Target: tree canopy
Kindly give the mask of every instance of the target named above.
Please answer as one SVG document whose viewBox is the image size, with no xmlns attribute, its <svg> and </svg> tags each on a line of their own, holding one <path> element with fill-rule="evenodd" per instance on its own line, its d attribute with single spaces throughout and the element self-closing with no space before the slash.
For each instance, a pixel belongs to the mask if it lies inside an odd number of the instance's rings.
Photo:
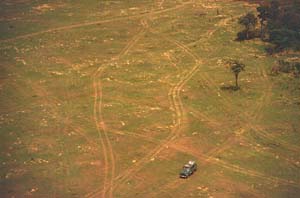
<svg viewBox="0 0 300 198">
<path fill-rule="evenodd" d="M 255 15 L 253 13 L 249 13 L 244 16 L 242 16 L 239 20 L 239 24 L 243 25 L 245 28 L 245 30 L 241 33 L 244 34 L 239 36 L 242 37 L 245 39 L 250 39 L 250 32 L 254 30 L 257 23 L 257 19 Z"/>
<path fill-rule="evenodd" d="M 258 37 L 275 45 L 270 51 L 271 53 L 275 52 L 279 52 L 286 49 L 300 50 L 300 0 L 295 0 L 288 3 L 284 3 L 284 1 L 272 0 L 270 3 L 258 6 L 257 9 L 259 22 L 261 27 L 259 36 L 256 33 L 255 26 L 257 19 L 255 15 L 250 13 L 247 14 L 241 18 L 240 17 L 239 23 L 245 27 L 245 29 L 237 34 L 237 40 L 246 40 Z"/>
<path fill-rule="evenodd" d="M 241 63 L 240 61 L 234 60 L 230 60 L 226 63 L 228 63 L 231 71 L 235 76 L 235 86 L 238 90 L 239 87 L 238 82 L 238 77 L 240 72 L 245 70 L 245 64 Z"/>
</svg>

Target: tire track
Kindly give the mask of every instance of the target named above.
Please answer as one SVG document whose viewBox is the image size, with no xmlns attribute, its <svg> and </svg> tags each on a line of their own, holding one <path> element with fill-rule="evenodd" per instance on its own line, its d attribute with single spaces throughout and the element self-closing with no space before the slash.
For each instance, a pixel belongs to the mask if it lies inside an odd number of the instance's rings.
<svg viewBox="0 0 300 198">
<path fill-rule="evenodd" d="M 263 173 L 238 166 L 219 159 L 215 157 L 214 156 L 219 153 L 223 152 L 226 148 L 231 146 L 230 143 L 232 142 L 232 138 L 228 138 L 228 140 L 222 145 L 225 145 L 221 147 L 213 150 L 207 154 L 204 154 L 199 152 L 195 150 L 192 150 L 181 145 L 178 145 L 174 144 L 169 146 L 169 149 L 171 149 L 175 150 L 179 152 L 185 153 L 193 156 L 200 161 L 202 161 L 201 166 L 206 166 L 208 162 L 208 164 L 214 164 L 220 167 L 228 169 L 228 170 L 242 174 L 246 176 L 258 178 L 264 181 L 266 181 L 273 184 L 278 184 L 285 185 L 293 187 L 300 188 L 300 183 L 292 180 L 283 179 L 278 177 L 271 176 Z M 160 190 L 159 189 L 152 193 L 151 192 L 151 197 L 156 197 L 158 193 L 163 192 L 167 192 L 171 189 L 175 189 L 178 185 L 182 184 L 181 180 L 177 177 L 172 180 L 171 181 L 166 183 L 162 186 Z"/>
<path fill-rule="evenodd" d="M 162 14 L 168 12 L 177 10 L 182 8 L 188 5 L 193 3 L 193 1 L 188 1 L 176 6 L 169 8 L 152 11 L 148 13 L 143 13 L 135 15 L 130 16 L 113 18 L 109 19 L 95 21 L 91 22 L 87 22 L 70 25 L 54 28 L 50 28 L 50 29 L 37 32 L 33 33 L 26 34 L 7 39 L 0 40 L 0 43 L 7 42 L 12 42 L 21 39 L 25 39 L 30 38 L 44 34 L 48 33 L 65 31 L 68 30 L 78 28 L 95 25 L 107 23 L 124 21 L 137 18 L 145 17 L 153 15 Z"/>
<path fill-rule="evenodd" d="M 251 117 L 253 121 L 256 120 L 258 120 L 261 116 L 261 112 L 264 105 L 267 104 L 270 99 L 272 86 L 268 83 L 267 82 L 268 85 L 267 92 L 262 92 L 264 93 L 262 97 L 261 97 L 259 101 L 260 101 L 254 108 L 252 112 L 251 112 L 249 116 Z M 235 140 L 237 136 L 235 135 L 237 134 L 241 135 L 245 133 L 244 132 L 252 128 L 250 127 L 252 126 L 246 125 L 247 126 L 240 129 L 228 138 L 222 145 L 217 148 L 210 151 L 207 155 L 211 157 L 215 156 L 225 151 L 225 149 L 231 147 L 227 145 L 231 145 Z M 267 77 L 267 76 L 262 74 L 262 80 L 269 80 Z M 259 71 L 260 71 L 265 74 L 265 71 L 260 66 Z M 231 130 L 227 127 L 225 127 L 226 129 L 226 130 L 230 131 Z M 224 125 L 222 125 L 223 126 L 224 128 Z"/>
<path fill-rule="evenodd" d="M 172 148 L 181 152 L 188 153 L 192 155 L 200 160 L 207 160 L 212 163 L 218 165 L 222 167 L 248 176 L 260 178 L 260 179 L 273 183 L 278 183 L 284 185 L 292 186 L 293 187 L 300 188 L 300 183 L 290 180 L 280 178 L 263 174 L 259 172 L 246 169 L 241 167 L 237 165 L 233 165 L 217 158 L 211 157 L 203 154 L 197 151 L 191 150 L 187 148 L 181 146 L 175 145 L 171 145 L 170 149 L 171 148 Z"/>
<path fill-rule="evenodd" d="M 239 133 L 239 135 L 241 135 L 246 131 L 250 129 L 256 131 L 259 135 L 272 142 L 276 142 L 278 143 L 287 149 L 288 149 L 295 152 L 299 152 L 300 148 L 297 146 L 288 144 L 287 142 L 283 141 L 268 133 L 261 127 L 253 124 L 251 124 L 251 121 L 260 119 L 261 117 L 261 113 L 263 106 L 267 105 L 271 98 L 272 92 L 272 85 L 273 84 L 269 83 L 269 79 L 266 73 L 266 70 L 262 67 L 260 67 L 261 75 L 262 80 L 267 82 L 267 90 L 254 110 L 251 116 L 249 116 L 244 113 L 241 113 L 243 114 L 236 116 L 244 123 L 246 123 L 245 127 Z M 235 133 L 234 135 L 229 137 L 222 145 L 224 146 L 222 146 L 213 150 L 208 153 L 208 155 L 212 157 L 223 152 L 226 147 L 228 148 L 228 146 L 226 145 L 233 143 L 236 137 Z M 187 46 L 182 45 L 182 48 L 185 48 L 187 53 L 189 53 L 195 60 L 199 60 L 198 56 L 193 53 Z M 222 102 L 226 107 L 225 111 L 229 111 L 230 107 L 230 100 L 226 97 Z M 202 75 L 201 76 L 209 85 L 214 86 L 217 91 L 217 87 L 214 82 L 212 82 L 209 78 Z M 292 160 L 287 160 L 290 162 L 295 165 L 295 162 Z M 287 159 L 286 157 L 281 156 L 282 158 L 286 158 Z"/>
<path fill-rule="evenodd" d="M 255 125 L 250 122 L 249 123 L 249 117 L 244 113 L 239 114 L 241 115 L 237 115 L 237 119 L 238 117 L 244 124 L 245 122 L 247 127 L 254 130 L 260 135 L 266 139 L 272 142 L 276 142 L 278 143 L 285 148 L 290 150 L 293 151 L 300 152 L 300 147 L 294 145 L 290 145 L 290 144 L 282 140 L 280 140 L 274 136 L 268 133 L 260 127 L 255 126 Z M 171 42 L 173 41 L 175 43 L 179 46 L 188 54 L 192 57 L 193 57 L 195 61 L 200 62 L 201 62 L 199 57 L 191 50 L 185 45 L 173 40 L 172 39 L 165 36 L 163 36 L 163 37 Z M 262 99 L 260 104 L 258 106 L 258 110 L 262 110 L 261 109 L 270 99 L 272 92 L 272 86 L 270 85 L 269 84 L 267 92 L 263 99 Z M 218 90 L 218 86 L 210 79 L 201 73 L 200 76 L 206 83 L 215 88 L 214 90 Z M 226 97 L 222 97 L 221 101 L 226 109 L 225 110 L 226 112 L 230 111 L 227 109 L 232 109 L 230 100 Z M 262 71 L 264 78 L 268 78 L 266 72 L 263 70 Z M 256 116 L 251 116 L 253 117 L 257 117 L 257 113 L 256 111 Z M 250 121 L 252 121 L 251 117 Z"/>
<path fill-rule="evenodd" d="M 99 137 L 100 142 L 103 150 L 104 162 L 104 182 L 102 194 L 102 198 L 112 198 L 112 189 L 108 186 L 112 184 L 115 170 L 115 164 L 113 151 L 111 143 L 109 139 L 103 118 L 102 107 L 102 90 L 101 83 L 97 80 L 99 79 L 102 72 L 102 67 L 99 67 L 95 73 L 94 74 L 93 78 L 94 98 L 94 105 L 93 109 L 94 115 L 94 119 Z M 108 193 L 107 195 L 107 191 L 109 191 Z"/>
<path fill-rule="evenodd" d="M 180 96 L 180 92 L 185 84 L 190 80 L 197 71 L 199 67 L 197 63 L 188 73 L 188 74 L 181 78 L 181 80 L 174 86 L 170 89 L 168 95 L 169 101 L 175 112 L 175 124 L 174 128 L 165 140 L 163 141 L 158 145 L 150 152 L 135 164 L 134 167 L 128 169 L 116 178 L 116 181 L 118 181 L 118 184 L 113 188 L 117 188 L 126 182 L 129 178 L 140 170 L 144 167 L 146 163 L 150 161 L 150 159 L 156 156 L 169 144 L 175 139 L 176 139 L 182 130 L 183 120 L 187 118 L 184 111 L 182 102 Z"/>
<path fill-rule="evenodd" d="M 61 115 L 58 114 L 59 109 L 56 104 L 62 104 L 69 101 L 68 98 L 70 98 L 69 91 L 66 89 L 64 93 L 64 100 L 59 99 L 56 97 L 45 88 L 41 86 L 38 85 L 30 80 L 28 80 L 31 84 L 32 89 L 41 97 L 43 102 L 51 107 L 51 112 L 53 113 L 57 113 L 56 118 L 60 121 L 62 121 L 61 125 L 63 126 L 62 131 L 64 132 L 68 130 L 68 128 L 73 130 L 76 134 L 84 138 L 87 143 L 97 149 L 96 151 L 91 151 L 96 154 L 100 149 L 99 146 L 96 141 L 87 136 L 82 128 L 73 123 L 70 119 L 70 113 L 66 112 L 66 116 L 65 117 Z M 64 178 L 63 183 L 63 184 L 69 188 L 73 188 L 72 185 L 70 187 L 70 182 L 68 182 Z M 70 166 L 70 162 L 68 160 L 66 161 L 62 161 L 63 164 L 68 163 Z M 62 145 L 62 149 L 66 146 Z M 54 195 L 52 196 L 55 196 L 55 192 L 54 190 Z"/>
<path fill-rule="evenodd" d="M 219 147 L 210 151 L 207 155 L 205 161 L 209 161 L 215 158 L 213 156 L 217 155 L 223 152 L 228 148 L 229 148 L 236 138 L 236 134 L 232 135 Z M 266 94 L 265 93 L 261 99 L 261 102 L 257 105 L 252 114 L 253 119 L 258 119 L 259 116 L 262 108 L 270 99 L 271 94 L 272 86 L 269 85 Z M 196 55 L 185 45 L 184 45 L 165 36 L 164 37 L 165 39 L 176 44 L 177 45 L 184 51 L 191 56 L 197 62 L 201 59 Z M 272 176 L 264 176 L 260 173 L 259 173 L 238 167 L 238 170 L 243 172 L 245 173 L 246 171 L 253 176 L 264 178 L 266 179 L 267 177 L 272 178 Z M 209 85 L 211 85 L 215 86 L 214 83 L 209 80 L 210 79 L 206 77 L 202 75 L 201 74 L 202 79 L 206 81 Z M 270 80 L 265 78 L 267 78 L 267 76 L 265 70 L 262 70 L 263 81 L 264 80 Z M 244 133 L 246 129 L 240 129 L 239 134 L 240 135 Z M 178 185 L 178 182 L 174 181 L 173 180 L 172 185 Z M 273 180 L 271 181 L 278 180 L 282 180 L 279 178 L 273 178 Z M 236 165 L 230 165 L 232 166 L 227 165 L 227 169 L 229 167 L 233 167 Z M 247 128 L 253 128 L 252 124 L 251 126 L 247 125 Z M 230 103 L 229 103 L 227 99 L 226 104 L 228 107 Z M 283 183 L 288 183 L 285 181 L 283 181 Z M 224 166 L 224 161 L 222 165 Z"/>
<path fill-rule="evenodd" d="M 268 84 L 267 92 L 262 96 L 260 100 L 261 101 L 258 105 L 257 104 L 255 109 L 250 116 L 251 117 L 256 120 L 260 118 L 259 116 L 258 118 L 259 113 L 257 112 L 261 112 L 262 107 L 267 104 L 270 99 L 272 92 L 272 85 L 269 83 Z M 213 81 L 211 81 L 209 77 L 208 77 L 204 74 L 202 74 L 202 79 L 208 84 L 214 87 L 217 91 L 218 87 Z M 226 18 L 222 20 L 216 25 L 214 26 L 221 27 L 227 24 L 228 21 L 231 20 L 238 18 L 243 15 L 240 15 L 233 18 Z M 269 82 L 269 80 L 268 75 L 267 77 L 266 71 L 264 67 L 260 67 L 259 70 L 261 74 L 262 80 Z M 199 59 L 199 58 L 188 46 L 196 44 L 194 43 L 196 42 L 185 45 L 185 47 L 189 53 L 194 55 L 192 56 L 197 59 Z M 230 99 L 226 97 L 224 98 L 222 98 L 224 102 L 228 107 L 230 110 Z M 216 30 L 209 30 L 207 34 L 208 36 L 206 37 L 210 38 L 214 32 L 215 32 L 219 29 L 214 29 Z M 248 117 L 248 115 L 246 118 L 247 121 Z M 205 38 L 206 40 L 208 39 L 206 38 Z M 200 39 L 201 41 L 203 40 L 201 39 Z M 200 41 L 195 41 L 198 42 Z"/>
<path fill-rule="evenodd" d="M 272 92 L 272 88 L 273 88 L 272 84 L 271 84 L 266 71 L 264 67 L 260 66 L 259 66 L 257 70 L 258 75 L 259 74 L 261 81 L 265 83 L 266 85 L 265 91 L 262 91 L 263 95 L 260 97 L 261 98 L 255 101 L 259 103 L 255 106 L 255 107 L 253 111 L 249 114 L 245 113 L 245 116 L 251 118 L 252 121 L 260 120 L 262 115 L 261 113 L 264 106 L 268 105 L 271 98 Z"/>
<path fill-rule="evenodd" d="M 157 155 L 166 145 L 170 143 L 178 136 L 180 132 L 180 128 L 182 125 L 182 119 L 186 116 L 184 112 L 183 105 L 180 96 L 180 91 L 182 88 L 190 79 L 197 71 L 199 67 L 199 61 L 196 61 L 196 64 L 190 72 L 173 87 L 169 90 L 168 97 L 169 101 L 175 112 L 175 120 L 174 118 L 175 127 L 167 138 L 153 150 L 149 153 L 146 156 L 136 163 L 134 167 L 129 169 L 125 172 L 117 177 L 116 179 L 120 184 L 118 185 L 121 185 L 127 181 L 130 175 L 133 175 L 140 170 L 149 159 Z M 165 39 L 174 44 L 178 47 L 182 49 L 182 45 L 180 45 L 180 43 L 172 41 L 168 39 Z M 116 189 L 119 186 L 115 186 Z M 153 29 L 152 32 L 154 32 Z"/>
<path fill-rule="evenodd" d="M 230 148 L 232 144 L 236 141 L 236 139 L 243 135 L 245 132 L 246 131 L 250 129 L 250 127 L 249 126 L 245 126 L 235 130 L 235 132 L 231 135 L 219 146 L 214 149 L 213 149 L 206 154 L 207 156 L 214 157 L 217 155 L 218 155 L 224 151 L 228 148 Z M 216 121 L 210 118 L 207 118 L 207 116 L 201 113 L 194 110 L 193 111 L 192 115 L 196 118 L 200 120 L 204 119 L 203 118 L 209 121 L 210 122 L 216 122 Z M 287 157 L 280 154 L 276 153 L 276 156 L 278 156 L 282 159 L 295 166 L 295 167 L 299 167 L 299 164 L 295 160 L 287 158 Z M 224 124 L 220 123 L 221 127 L 228 131 L 231 131 L 231 129 Z M 270 153 L 274 154 L 273 152 Z"/>
<path fill-rule="evenodd" d="M 269 133 L 264 129 L 260 126 L 250 123 L 261 118 L 260 114 L 263 107 L 263 106 L 267 105 L 271 98 L 272 92 L 272 86 L 273 85 L 269 84 L 266 92 L 261 98 L 253 113 L 249 115 L 243 112 L 240 114 L 235 116 L 240 120 L 240 121 L 244 123 L 247 128 L 253 130 L 259 135 L 267 140 L 271 142 L 275 142 L 280 145 L 284 148 L 294 152 L 300 152 L 300 147 L 295 145 L 292 145 L 287 142 L 283 140 L 281 140 L 275 136 Z M 224 106 L 224 111 L 229 112 L 231 112 L 228 110 L 233 108 L 228 97 L 222 97 L 221 101 L 223 106 Z M 215 88 L 216 91 L 218 89 L 217 85 L 213 82 L 207 77 L 205 77 L 205 81 Z M 263 75 L 266 76 L 265 71 L 263 71 Z"/>
<path fill-rule="evenodd" d="M 275 138 L 275 142 L 288 149 L 292 151 L 298 152 L 300 151 L 300 147 L 295 145 L 292 145 L 278 138 L 277 138 L 269 133 L 260 126 L 259 125 L 255 125 L 248 123 L 247 122 L 247 126 L 251 129 L 255 130 L 257 132 L 266 139 L 272 142 Z M 263 107 L 269 103 L 271 99 L 272 94 L 272 90 L 273 86 L 272 85 L 264 67 L 260 67 L 259 72 L 260 70 L 261 75 L 260 75 L 263 81 L 267 82 L 267 90 L 261 98 L 258 106 L 256 110 L 257 112 L 261 112 Z M 261 114 L 253 112 L 252 116 L 251 114 L 249 115 L 252 119 L 253 120 L 260 120 L 261 118 Z"/>
<path fill-rule="evenodd" d="M 74 132 L 82 137 L 90 144 L 96 147 L 98 147 L 99 146 L 96 141 L 90 138 L 85 134 L 83 129 L 75 124 L 71 122 L 70 118 L 68 116 L 66 117 L 61 117 L 60 115 L 59 120 L 64 120 L 63 122 L 65 127 L 69 127 L 74 130 Z M 31 86 L 35 92 L 40 94 L 39 95 L 43 97 L 44 104 L 45 103 L 50 104 L 62 104 L 63 102 L 64 101 L 52 96 L 52 94 L 48 93 L 46 90 L 32 82 L 33 81 L 28 81 L 32 83 L 32 86 Z M 58 110 L 57 106 L 55 105 L 51 105 L 51 109 L 53 112 L 57 112 Z M 66 89 L 66 95 L 69 95 L 69 93 Z"/>
<path fill-rule="evenodd" d="M 175 110 L 176 118 L 176 122 L 177 124 L 183 122 L 183 119 L 177 119 L 184 116 L 180 114 L 183 113 L 181 114 L 185 113 L 180 111 L 182 110 L 183 112 L 182 105 L 181 107 L 182 103 L 179 105 L 178 102 L 178 100 L 180 100 L 180 96 L 178 95 L 179 99 L 177 98 L 177 92 L 178 90 L 178 94 L 180 94 L 180 89 L 174 90 L 176 89 L 170 89 L 170 91 L 168 95 L 170 96 L 170 99 L 169 99 L 173 104 L 173 106 Z M 130 45 L 132 46 L 128 46 L 126 50 L 124 47 L 123 51 L 125 51 L 120 53 L 127 54 L 129 50 L 139 39 L 137 39 Z M 99 96 L 101 99 L 102 100 L 101 83 L 100 85 L 99 82 L 95 84 L 98 86 L 98 90 L 101 94 L 101 97 L 99 94 Z M 101 121 L 99 122 L 103 124 L 100 124 L 101 129 L 102 128 L 105 128 L 107 131 L 105 124 L 104 126 L 104 122 L 102 123 Z M 259 115 L 255 114 L 250 116 L 254 117 L 253 118 L 253 119 L 257 119 L 256 117 Z M 256 108 L 260 109 L 263 107 L 263 103 L 259 103 L 262 104 L 258 107 Z M 101 106 L 100 103 L 99 101 L 98 107 L 100 110 Z M 99 118 L 99 120 L 103 120 L 103 118 Z M 263 97 L 262 101 L 266 100 Z M 211 160 L 213 160 L 213 158 L 208 158 Z M 174 100 L 177 102 L 176 105 L 174 101 Z M 177 99 L 174 99 L 174 95 L 176 98 Z M 109 185 L 113 186 L 112 184 Z M 119 59 L 119 58 L 120 57 L 116 58 Z M 98 110 L 98 111 L 102 112 L 99 110 Z M 102 103 L 102 101 L 100 102 Z M 178 127 L 180 127 L 179 125 Z"/>
<path fill-rule="evenodd" d="M 272 84 L 268 81 L 270 81 L 266 73 L 266 70 L 262 67 L 258 70 L 260 71 L 262 80 L 267 82 L 267 86 L 266 90 L 267 90 L 263 95 L 251 114 L 242 113 L 236 117 L 245 124 L 244 128 L 246 131 L 250 129 L 254 130 L 257 134 L 269 141 L 271 142 L 275 142 L 279 145 L 280 145 L 284 148 L 294 152 L 299 152 L 300 150 L 299 146 L 291 145 L 284 141 L 277 138 L 276 136 L 272 135 L 262 128 L 261 126 L 250 123 L 252 122 L 261 119 L 261 116 L 262 108 L 268 104 L 271 98 L 272 92 Z M 231 109 L 230 100 L 227 98 L 222 98 L 222 102 L 225 107 L 227 107 L 223 110 L 229 112 L 228 108 L 229 109 Z M 208 82 L 209 80 L 206 81 L 212 86 L 213 82 Z M 215 89 L 217 89 L 217 85 L 214 85 Z M 210 78 L 206 77 L 204 78 L 208 79 Z M 284 158 L 286 157 L 281 157 Z"/>
<path fill-rule="evenodd" d="M 267 178 L 272 178 L 271 180 L 272 182 L 276 181 L 280 181 L 283 183 L 287 184 L 294 183 L 289 181 L 288 181 L 277 178 L 266 176 L 260 173 L 258 173 L 254 171 L 250 171 L 234 165 L 229 164 L 229 165 L 223 162 L 222 161 L 222 165 L 228 168 L 234 169 L 236 171 L 241 172 L 245 174 L 246 172 L 249 176 L 250 175 L 266 179 Z M 181 116 L 182 118 L 181 112 L 182 109 L 178 106 L 179 104 L 177 99 L 176 101 L 176 95 L 173 94 L 176 93 L 178 89 L 172 88 L 174 89 L 170 89 L 170 91 L 168 95 L 170 96 L 170 101 L 172 101 L 172 105 L 174 108 L 176 116 L 176 127 L 180 125 L 182 121 Z M 179 43 L 174 42 L 174 40 L 166 39 L 174 43 L 177 45 L 186 52 L 197 60 L 199 60 L 197 56 L 192 53 L 186 46 L 182 45 Z M 211 154 L 205 159 L 209 160 L 220 161 L 212 157 L 215 154 L 223 151 L 224 148 L 219 148 Z M 260 103 L 257 107 L 258 110 L 261 109 L 264 103 Z M 174 139 L 176 138 L 176 134 L 175 136 L 172 136 L 169 143 Z M 258 115 L 255 110 L 256 115 L 255 113 L 252 117 L 257 117 Z M 227 142 L 226 140 L 226 145 L 228 145 L 228 142 L 232 142 L 230 138 Z M 265 101 L 265 98 L 269 98 L 265 96 L 264 96 L 261 101 Z M 133 172 L 129 172 L 130 175 Z M 160 153 L 159 149 L 157 152 Z M 167 142 L 163 144 L 164 146 Z M 212 83 L 209 84 L 213 85 Z M 226 104 L 229 105 L 229 103 Z"/>
<path fill-rule="evenodd" d="M 86 198 L 98 197 L 101 192 L 102 198 L 108 198 L 106 197 L 113 198 L 113 190 L 115 174 L 115 163 L 112 146 L 108 136 L 108 132 L 104 120 L 102 110 L 102 90 L 99 78 L 101 73 L 106 69 L 106 66 L 100 66 L 96 71 L 93 76 L 94 100 L 94 118 L 97 128 L 103 149 L 104 160 L 106 165 L 105 166 L 105 171 L 106 169 L 104 180 L 104 184 L 103 189 L 97 189 L 85 195 Z M 138 42 L 145 33 L 147 29 L 146 28 L 142 28 L 137 35 L 132 38 L 116 57 L 111 60 L 114 61 L 118 61 L 121 57 L 126 55 L 131 48 Z M 108 178 L 109 173 L 106 171 L 110 169 L 109 168 L 109 160 L 111 168 L 110 177 Z M 108 190 L 108 196 L 106 195 Z"/>
<path fill-rule="evenodd" d="M 193 58 L 196 63 L 196 64 L 200 64 L 202 62 L 199 57 L 192 52 L 188 47 L 182 44 L 177 41 L 170 38 L 166 36 L 163 36 L 164 39 L 174 44 L 175 45 L 187 54 Z M 217 153 L 223 151 L 224 148 L 219 148 L 212 151 L 211 155 L 215 153 Z M 175 186 L 180 184 L 180 181 L 176 180 L 177 181 L 172 181 L 171 184 L 171 186 Z M 230 138 L 224 143 L 228 144 L 228 142 L 232 142 L 232 139 L 234 138 Z M 164 186 L 169 186 L 170 184 L 169 182 L 167 185 Z M 157 34 L 157 33 L 153 31 L 153 32 Z M 181 105 L 183 106 L 182 103 Z"/>
</svg>

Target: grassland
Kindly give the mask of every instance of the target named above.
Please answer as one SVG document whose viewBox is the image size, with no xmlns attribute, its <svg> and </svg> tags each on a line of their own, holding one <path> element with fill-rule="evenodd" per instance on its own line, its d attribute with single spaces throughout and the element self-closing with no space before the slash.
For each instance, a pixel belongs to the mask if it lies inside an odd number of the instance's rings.
<svg viewBox="0 0 300 198">
<path fill-rule="evenodd" d="M 274 198 L 299 197 L 300 191 L 300 113 L 299 109 L 300 89 L 299 80 L 288 75 L 270 76 L 270 69 L 279 57 L 264 55 L 265 44 L 259 41 L 235 42 L 235 36 L 240 28 L 237 24 L 237 18 L 248 11 L 255 10 L 255 6 L 242 2 L 217 0 L 213 1 L 196 0 L 122 1 L 41 1 L 5 1 L 0 2 L 1 13 L 0 30 L 0 76 L 0 108 L 1 112 L 0 123 L 0 197 L 87 197 L 117 198 L 150 197 L 169 198 L 176 197 L 270 197 Z M 240 74 L 241 89 L 235 92 L 222 90 L 221 86 L 233 85 L 234 77 L 224 65 L 224 59 L 237 58 L 246 64 L 246 71 Z M 192 158 L 199 163 L 198 172 L 186 180 L 179 179 L 178 174 L 183 164 Z"/>
</svg>

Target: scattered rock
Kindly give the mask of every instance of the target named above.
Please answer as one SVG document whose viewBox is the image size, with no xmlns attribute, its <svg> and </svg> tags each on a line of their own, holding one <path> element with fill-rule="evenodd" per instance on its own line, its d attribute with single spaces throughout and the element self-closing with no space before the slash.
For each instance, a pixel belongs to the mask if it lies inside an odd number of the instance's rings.
<svg viewBox="0 0 300 198">
<path fill-rule="evenodd" d="M 150 110 L 161 110 L 161 108 L 157 107 L 151 107 Z"/>
<path fill-rule="evenodd" d="M 18 62 L 20 62 L 24 65 L 26 65 L 27 64 L 25 60 L 19 57 L 17 57 L 14 59 Z"/>
<path fill-rule="evenodd" d="M 137 7 L 132 7 L 128 9 L 132 11 L 135 10 L 139 10 L 139 8 Z"/>
<path fill-rule="evenodd" d="M 33 188 L 29 191 L 32 193 L 33 192 L 35 192 L 39 189 L 37 188 Z"/>
<path fill-rule="evenodd" d="M 208 189 L 208 187 L 206 187 L 202 189 L 204 190 L 202 191 L 207 191 Z"/>
<path fill-rule="evenodd" d="M 62 76 L 64 74 L 61 72 L 55 71 L 51 71 L 53 72 L 50 72 L 50 74 L 58 76 Z"/>
<path fill-rule="evenodd" d="M 5 176 L 5 179 L 9 179 L 11 175 L 11 173 L 7 173 Z"/>
</svg>

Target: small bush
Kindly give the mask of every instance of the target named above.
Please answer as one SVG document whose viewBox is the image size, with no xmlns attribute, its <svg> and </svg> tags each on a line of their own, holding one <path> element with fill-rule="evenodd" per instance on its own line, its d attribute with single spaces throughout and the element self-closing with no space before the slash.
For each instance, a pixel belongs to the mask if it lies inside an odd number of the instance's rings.
<svg viewBox="0 0 300 198">
<path fill-rule="evenodd" d="M 245 31 L 238 32 L 237 35 L 236 41 L 242 41 L 247 40 L 246 31 L 244 30 Z"/>
<path fill-rule="evenodd" d="M 280 60 L 278 61 L 279 65 L 279 71 L 285 73 L 289 73 L 293 71 L 294 70 L 294 66 L 290 63 L 283 60 Z"/>
<path fill-rule="evenodd" d="M 300 62 L 291 62 L 284 60 L 279 60 L 277 65 L 273 66 L 271 72 L 271 74 L 276 75 L 280 73 L 280 72 L 285 73 L 294 73 L 292 74 L 296 77 L 299 77 L 300 73 Z"/>
<path fill-rule="evenodd" d="M 249 32 L 249 37 L 250 39 L 259 38 L 261 37 L 261 33 L 260 30 L 256 29 L 254 30 Z"/>
<path fill-rule="evenodd" d="M 237 36 L 236 41 L 240 41 L 249 40 L 256 38 L 260 38 L 260 31 L 256 29 L 252 31 L 250 31 L 248 32 L 248 36 L 247 38 L 247 34 L 246 30 L 244 30 L 240 32 L 237 33 Z"/>
</svg>

